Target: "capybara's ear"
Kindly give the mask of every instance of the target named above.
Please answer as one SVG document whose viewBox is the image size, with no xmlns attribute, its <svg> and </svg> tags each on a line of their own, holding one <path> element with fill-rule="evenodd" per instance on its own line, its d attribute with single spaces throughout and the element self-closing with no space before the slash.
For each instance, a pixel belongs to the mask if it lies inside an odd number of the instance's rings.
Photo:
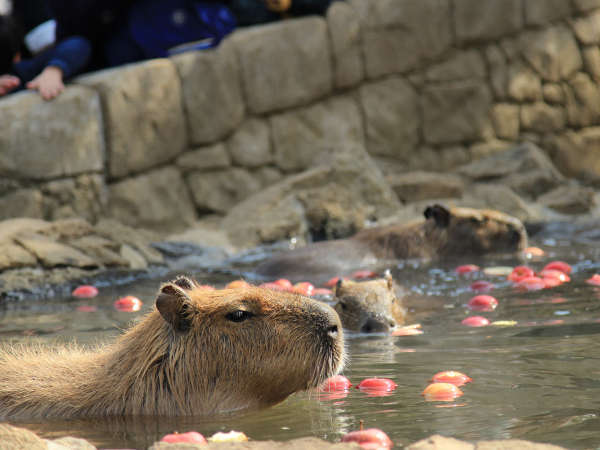
<svg viewBox="0 0 600 450">
<path fill-rule="evenodd" d="M 190 298 L 181 287 L 172 283 L 167 283 L 161 287 L 156 300 L 156 307 L 166 322 L 170 324 L 176 331 L 187 331 L 190 327 L 191 323 L 188 315 Z"/>
<path fill-rule="evenodd" d="M 384 279 L 386 280 L 387 284 L 388 290 L 393 291 L 393 278 L 391 273 L 389 269 L 387 269 L 384 274 Z"/>
<path fill-rule="evenodd" d="M 436 203 L 435 205 L 427 207 L 424 212 L 425 219 L 433 218 L 437 226 L 444 227 L 444 228 L 449 225 L 451 213 L 448 209 Z"/>
<path fill-rule="evenodd" d="M 342 277 L 340 276 L 337 281 L 336 284 L 336 292 L 342 287 L 343 281 Z"/>
<path fill-rule="evenodd" d="M 170 282 L 184 289 L 189 290 L 193 289 L 195 285 L 194 281 L 182 275 L 180 275 Z"/>
</svg>

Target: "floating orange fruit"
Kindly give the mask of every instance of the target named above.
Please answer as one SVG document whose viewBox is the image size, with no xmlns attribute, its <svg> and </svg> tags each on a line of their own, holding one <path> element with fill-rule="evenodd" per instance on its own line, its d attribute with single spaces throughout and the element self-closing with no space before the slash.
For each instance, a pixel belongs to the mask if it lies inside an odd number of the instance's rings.
<svg viewBox="0 0 600 450">
<path fill-rule="evenodd" d="M 594 274 L 594 275 L 586 280 L 586 283 L 598 286 L 600 286 L 600 274 Z"/>
<path fill-rule="evenodd" d="M 353 431 L 346 434 L 341 438 L 341 442 L 356 442 L 364 449 L 383 450 L 393 448 L 393 443 L 386 433 L 379 429 L 373 428 L 363 430 Z"/>
<path fill-rule="evenodd" d="M 368 270 L 358 270 L 360 271 L 356 271 L 351 274 L 351 278 L 356 279 L 361 279 L 374 278 L 378 276 L 379 275 L 375 272 Z"/>
<path fill-rule="evenodd" d="M 92 298 L 98 295 L 98 290 L 95 286 L 87 285 L 82 285 L 75 288 L 72 292 L 72 296 L 80 298 Z"/>
<path fill-rule="evenodd" d="M 349 379 L 342 375 L 337 375 L 332 377 L 331 377 L 326 380 L 321 387 L 321 390 L 327 392 L 345 390 L 349 389 L 352 385 Z"/>
<path fill-rule="evenodd" d="M 572 268 L 568 263 L 561 261 L 552 261 L 545 266 L 543 270 L 549 269 L 558 270 L 565 273 L 566 274 L 570 274 L 572 270 Z"/>
<path fill-rule="evenodd" d="M 203 445 L 208 443 L 207 442 L 203 435 L 199 433 L 194 431 L 183 433 L 174 433 L 165 435 L 161 438 L 161 442 L 172 443 L 190 443 Z"/>
<path fill-rule="evenodd" d="M 404 326 L 399 328 L 395 330 L 390 334 L 393 336 L 408 336 L 419 335 L 423 334 L 423 331 L 419 328 L 421 328 L 421 324 L 413 324 L 415 325 Z"/>
<path fill-rule="evenodd" d="M 467 305 L 469 309 L 477 311 L 492 311 L 498 306 L 498 302 L 493 296 L 487 295 L 478 295 L 472 298 L 471 298 Z"/>
<path fill-rule="evenodd" d="M 531 291 L 540 290 L 545 288 L 546 284 L 543 279 L 536 276 L 525 277 L 521 279 L 516 283 L 516 287 L 522 290 Z"/>
<path fill-rule="evenodd" d="M 471 316 L 466 318 L 461 322 L 461 323 L 468 326 L 475 327 L 479 327 L 486 326 L 490 324 L 490 322 L 487 318 L 480 316 Z"/>
<path fill-rule="evenodd" d="M 432 383 L 426 387 L 422 394 L 427 401 L 451 401 L 463 395 L 463 393 L 456 385 L 449 383 L 445 383 L 441 382 L 439 383 Z"/>
<path fill-rule="evenodd" d="M 526 278 L 535 276 L 534 270 L 529 267 L 521 265 L 522 266 L 516 266 L 508 276 L 508 280 L 515 282 L 518 282 Z"/>
<path fill-rule="evenodd" d="M 293 287 L 293 285 L 290 280 L 283 278 L 281 278 L 274 281 L 273 282 L 273 283 L 278 285 L 285 289 L 286 290 L 291 290 Z"/>
<path fill-rule="evenodd" d="M 142 301 L 136 297 L 132 296 L 127 296 L 120 298 L 114 302 L 114 306 L 117 310 L 125 312 L 132 312 L 139 311 L 142 305 Z"/>
<path fill-rule="evenodd" d="M 476 281 L 475 281 L 470 285 L 470 289 L 474 291 L 483 292 L 489 292 L 489 291 L 494 289 L 495 285 L 492 283 L 488 281 L 482 280 L 478 280 Z"/>
<path fill-rule="evenodd" d="M 538 256 L 542 256 L 546 253 L 541 248 L 537 247 L 528 247 L 523 250 L 524 254 L 528 257 Z"/>
<path fill-rule="evenodd" d="M 448 383 L 453 384 L 457 386 L 461 386 L 469 382 L 472 382 L 472 379 L 466 375 L 460 372 L 456 371 L 443 371 L 435 374 L 432 378 L 432 382 L 437 383 Z"/>
<path fill-rule="evenodd" d="M 476 265 L 472 264 L 469 264 L 465 265 L 461 265 L 455 268 L 455 272 L 459 274 L 464 274 L 479 271 L 480 267 Z"/>
<path fill-rule="evenodd" d="M 356 387 L 361 390 L 370 391 L 379 391 L 390 392 L 396 389 L 397 385 L 393 380 L 386 378 L 368 378 L 361 381 Z"/>
<path fill-rule="evenodd" d="M 556 278 L 562 283 L 571 281 L 570 276 L 566 273 L 562 271 L 554 269 L 543 269 L 538 275 L 543 278 Z"/>
<path fill-rule="evenodd" d="M 314 285 L 309 282 L 300 282 L 293 285 L 292 293 L 293 292 L 302 295 L 307 296 L 312 296 L 315 288 Z"/>
<path fill-rule="evenodd" d="M 225 287 L 225 289 L 232 289 L 247 288 L 252 286 L 247 282 L 244 280 L 240 279 L 238 280 L 234 280 L 228 283 Z"/>
</svg>

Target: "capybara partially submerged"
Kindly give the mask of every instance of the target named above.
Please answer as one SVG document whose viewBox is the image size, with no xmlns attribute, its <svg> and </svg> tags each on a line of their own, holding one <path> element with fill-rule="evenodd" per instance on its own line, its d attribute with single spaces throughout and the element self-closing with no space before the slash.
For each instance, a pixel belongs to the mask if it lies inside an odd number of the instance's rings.
<svg viewBox="0 0 600 450">
<path fill-rule="evenodd" d="M 343 334 L 338 314 L 328 305 L 298 295 L 254 287 L 213 291 L 200 289 L 194 282 L 183 276 L 161 286 L 154 309 L 113 344 L 91 351 L 73 348 L 47 349 L 13 348 L 0 354 L 0 418 L 73 417 L 119 415 L 205 415 L 241 409 L 262 407 L 278 403 L 294 392 L 319 386 L 325 379 L 338 373 L 344 362 Z"/>
<path fill-rule="evenodd" d="M 372 264 L 382 259 L 397 259 L 420 258 L 427 259 L 482 255 L 492 253 L 502 253 L 522 251 L 527 245 L 527 236 L 525 228 L 519 219 L 494 210 L 480 210 L 468 208 L 454 208 L 448 209 L 438 204 L 426 208 L 424 212 L 425 220 L 364 229 L 350 238 L 313 243 L 304 247 L 276 254 L 258 266 L 256 271 L 259 275 L 270 278 L 286 277 L 292 280 L 309 279 L 316 282 Z"/>
<path fill-rule="evenodd" d="M 334 308 L 338 313 L 344 328 L 353 331 L 366 333 L 381 332 L 388 332 L 403 324 L 405 319 L 406 311 L 397 295 L 400 287 L 396 285 L 388 271 L 384 278 L 361 282 L 339 279 L 335 287 Z"/>
</svg>

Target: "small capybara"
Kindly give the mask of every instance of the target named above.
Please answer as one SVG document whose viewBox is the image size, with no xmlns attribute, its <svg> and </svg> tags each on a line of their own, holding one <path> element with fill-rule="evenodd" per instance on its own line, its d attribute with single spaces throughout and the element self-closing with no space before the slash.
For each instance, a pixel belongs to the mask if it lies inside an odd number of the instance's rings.
<svg viewBox="0 0 600 450">
<path fill-rule="evenodd" d="M 153 310 L 110 345 L 88 351 L 71 347 L 51 349 L 13 347 L 0 353 L 0 419 L 126 415 L 207 415 L 240 409 L 265 407 L 280 402 L 294 392 L 319 386 L 325 379 L 338 373 L 343 366 L 345 355 L 342 326 L 336 311 L 327 305 L 299 295 L 254 287 L 240 289 L 204 290 L 188 278 L 180 277 L 161 286 Z"/>
<path fill-rule="evenodd" d="M 396 293 L 401 289 L 394 282 L 391 275 L 388 271 L 383 278 L 361 282 L 339 279 L 335 287 L 334 308 L 338 313 L 344 328 L 353 331 L 365 333 L 388 332 L 403 324 L 407 313 Z"/>
<path fill-rule="evenodd" d="M 524 225 L 516 218 L 494 210 L 480 210 L 468 208 L 454 208 L 448 209 L 438 204 L 426 208 L 424 212 L 425 220 L 364 229 L 350 238 L 312 243 L 304 247 L 278 253 L 257 266 L 256 273 L 267 278 L 285 277 L 294 281 L 309 279 L 314 282 L 324 281 L 329 277 L 349 272 L 357 268 L 371 265 L 382 259 L 397 259 L 420 258 L 427 259 L 482 255 L 492 253 L 502 253 L 522 251 L 527 245 L 527 235 Z"/>
</svg>

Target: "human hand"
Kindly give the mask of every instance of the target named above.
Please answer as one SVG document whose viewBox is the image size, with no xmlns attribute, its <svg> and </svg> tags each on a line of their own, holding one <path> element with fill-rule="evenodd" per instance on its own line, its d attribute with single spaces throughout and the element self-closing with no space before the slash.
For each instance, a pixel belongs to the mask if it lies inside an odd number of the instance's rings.
<svg viewBox="0 0 600 450">
<path fill-rule="evenodd" d="M 293 0 L 263 0 L 265 3 L 266 7 L 270 10 L 274 12 L 279 12 L 279 13 L 287 11 L 291 6 L 291 1 Z"/>
<path fill-rule="evenodd" d="M 65 88 L 62 78 L 62 71 L 60 68 L 53 66 L 48 66 L 42 71 L 43 72 L 26 85 L 28 89 L 39 91 L 41 96 L 44 100 L 50 100 L 58 96 Z"/>
<path fill-rule="evenodd" d="M 5 95 L 16 88 L 20 85 L 20 80 L 18 77 L 10 75 L 0 75 L 0 96 Z"/>
</svg>

